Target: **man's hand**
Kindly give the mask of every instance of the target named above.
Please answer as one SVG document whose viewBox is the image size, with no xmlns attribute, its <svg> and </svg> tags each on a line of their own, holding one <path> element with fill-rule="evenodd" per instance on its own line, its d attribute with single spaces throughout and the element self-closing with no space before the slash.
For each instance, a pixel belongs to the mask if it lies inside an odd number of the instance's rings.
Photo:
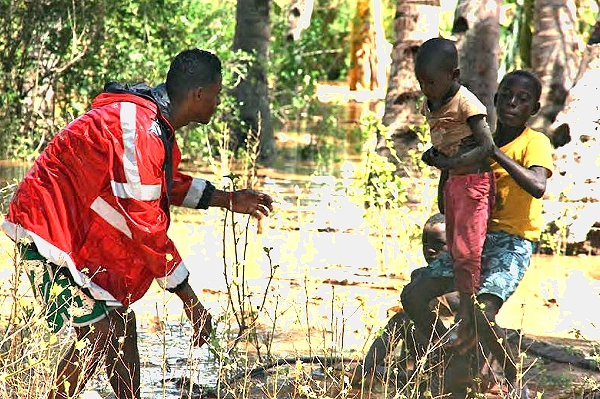
<svg viewBox="0 0 600 399">
<path fill-rule="evenodd" d="M 207 343 L 212 331 L 212 318 L 209 312 L 198 301 L 196 306 L 186 306 L 185 308 L 186 314 L 193 326 L 194 332 L 192 338 L 192 342 L 194 346 L 200 347 L 206 343 Z"/>
<path fill-rule="evenodd" d="M 254 191 L 250 189 L 242 189 L 234 192 L 230 199 L 230 204 L 228 204 L 227 208 L 234 212 L 239 213 L 248 214 L 258 219 L 268 216 L 273 209 L 272 205 L 273 201 L 271 197 L 267 194 Z"/>
<path fill-rule="evenodd" d="M 190 285 L 186 282 L 181 288 L 176 291 L 176 295 L 182 300 L 184 310 L 193 327 L 194 332 L 192 338 L 192 342 L 194 345 L 199 347 L 206 343 L 212 331 L 212 319 L 210 314 L 202 305 Z"/>
</svg>

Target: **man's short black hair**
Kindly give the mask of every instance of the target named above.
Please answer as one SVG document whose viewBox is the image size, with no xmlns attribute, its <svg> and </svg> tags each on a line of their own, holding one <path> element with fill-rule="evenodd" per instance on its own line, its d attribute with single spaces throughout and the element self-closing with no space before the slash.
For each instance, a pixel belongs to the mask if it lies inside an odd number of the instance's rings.
<svg viewBox="0 0 600 399">
<path fill-rule="evenodd" d="M 529 71 L 520 69 L 508 73 L 504 76 L 500 83 L 498 87 L 499 88 L 504 84 L 507 79 L 514 76 L 523 78 L 529 81 L 531 85 L 534 92 L 532 93 L 534 96 L 534 102 L 539 102 L 541 96 L 542 90 L 542 84 L 539 78 L 533 73 Z"/>
<path fill-rule="evenodd" d="M 172 101 L 178 102 L 183 99 L 188 92 L 198 87 L 204 87 L 216 83 L 221 76 L 222 68 L 221 62 L 217 56 L 207 51 L 195 48 L 183 51 L 174 58 L 167 74 L 166 82 L 167 92 Z"/>
<path fill-rule="evenodd" d="M 419 48 L 416 55 L 415 66 L 417 68 L 427 65 L 434 65 L 446 71 L 450 72 L 458 68 L 458 53 L 456 47 L 453 42 L 447 39 L 437 37 L 425 41 Z"/>
</svg>

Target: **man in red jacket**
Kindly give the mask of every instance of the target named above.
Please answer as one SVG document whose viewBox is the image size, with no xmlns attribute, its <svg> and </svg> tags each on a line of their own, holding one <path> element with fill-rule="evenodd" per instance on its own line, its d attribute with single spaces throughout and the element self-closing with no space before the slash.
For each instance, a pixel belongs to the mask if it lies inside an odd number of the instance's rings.
<svg viewBox="0 0 600 399">
<path fill-rule="evenodd" d="M 52 329 L 57 332 L 70 319 L 80 342 L 84 338 L 90 342 L 87 353 L 72 347 L 59 364 L 55 383 L 49 398 L 74 398 L 81 391 L 100 360 L 104 358 L 110 383 L 119 399 L 140 397 L 140 369 L 135 316 L 128 306 L 145 294 L 154 279 L 167 290 L 178 295 L 193 326 L 195 344 L 202 346 L 211 330 L 210 316 L 188 283 L 189 273 L 167 231 L 170 223 L 169 206 L 173 205 L 199 209 L 219 207 L 261 218 L 272 212 L 272 200 L 268 195 L 250 190 L 227 192 L 215 188 L 210 182 L 181 173 L 178 169 L 181 154 L 174 136 L 175 131 L 193 122 L 207 124 L 220 103 L 221 79 L 221 62 L 216 56 L 203 50 L 191 49 L 179 53 L 172 62 L 165 83 L 153 88 L 142 84 L 124 87 L 110 82 L 92 104 L 92 109 L 69 124 L 48 145 L 18 187 L 2 228 L 18 245 L 34 290 L 48 304 L 48 320 Z"/>
</svg>

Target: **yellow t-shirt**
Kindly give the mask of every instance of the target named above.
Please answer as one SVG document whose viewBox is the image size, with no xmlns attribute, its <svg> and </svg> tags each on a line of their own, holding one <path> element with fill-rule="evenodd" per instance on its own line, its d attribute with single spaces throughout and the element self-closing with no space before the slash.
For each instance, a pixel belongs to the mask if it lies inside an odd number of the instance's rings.
<svg viewBox="0 0 600 399">
<path fill-rule="evenodd" d="M 497 192 L 495 205 L 488 223 L 488 231 L 501 231 L 519 236 L 532 241 L 539 241 L 544 222 L 542 215 L 542 200 L 533 197 L 517 184 L 515 180 L 494 160 L 491 166 L 495 175 Z M 548 137 L 542 133 L 526 128 L 516 139 L 500 148 L 503 153 L 524 167 L 538 166 L 546 168 L 549 172 L 548 177 L 552 175 L 553 164 L 551 143 Z"/>
</svg>

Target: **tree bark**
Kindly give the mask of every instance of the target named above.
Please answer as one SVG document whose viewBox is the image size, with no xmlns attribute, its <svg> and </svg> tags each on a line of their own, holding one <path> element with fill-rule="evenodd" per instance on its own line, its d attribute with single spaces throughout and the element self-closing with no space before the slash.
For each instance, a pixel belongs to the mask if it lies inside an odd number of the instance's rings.
<svg viewBox="0 0 600 399">
<path fill-rule="evenodd" d="M 493 98 L 497 88 L 498 79 L 500 27 L 499 21 L 500 5 L 497 0 L 459 0 L 455 14 L 453 32 L 457 37 L 457 46 L 459 53 L 459 65 L 461 72 L 461 83 L 476 95 L 487 108 L 488 116 L 488 122 L 492 131 L 495 127 L 496 115 Z"/>
<path fill-rule="evenodd" d="M 598 116 L 600 108 L 595 100 L 600 94 L 600 16 L 599 16 L 589 39 L 578 69 L 576 82 L 566 96 L 565 104 L 557 115 L 548 133 L 557 148 L 569 143 L 573 134 L 575 143 L 589 140 L 589 138 L 600 139 L 600 123 Z M 596 160 L 590 160 L 593 164 Z"/>
<path fill-rule="evenodd" d="M 384 52 L 389 52 L 388 44 L 385 40 L 381 18 L 381 0 L 358 0 L 355 16 L 351 26 L 350 41 L 350 67 L 348 73 L 349 90 L 355 90 L 359 89 L 368 90 L 377 90 L 383 86 L 384 79 L 386 78 L 386 71 L 382 67 L 385 58 L 389 59 Z"/>
<path fill-rule="evenodd" d="M 233 46 L 233 50 L 241 50 L 245 52 L 255 54 L 256 58 L 249 66 L 247 76 L 243 76 L 239 85 L 233 90 L 240 107 L 240 114 L 242 121 L 246 123 L 246 128 L 242 127 L 236 134 L 238 141 L 238 146 L 246 143 L 248 128 L 254 136 L 260 133 L 260 158 L 269 159 L 275 154 L 275 143 L 269 103 L 266 67 L 268 62 L 269 42 L 271 33 L 270 22 L 270 0 L 237 0 L 236 23 Z"/>
<path fill-rule="evenodd" d="M 531 126 L 535 129 L 546 133 L 560 111 L 564 107 L 567 95 L 575 81 L 580 61 L 580 55 L 577 50 L 576 9 L 574 0 L 535 0 L 534 29 L 534 35 L 532 39 L 532 69 L 541 80 L 543 87 L 541 101 L 542 106 L 540 110 L 531 120 Z"/>
<path fill-rule="evenodd" d="M 417 108 L 417 101 L 422 94 L 414 73 L 414 57 L 420 45 L 426 40 L 439 35 L 439 22 L 440 4 L 439 0 L 398 0 L 394 25 L 396 39 L 392 51 L 392 60 L 385 102 L 385 108 L 382 122 L 388 129 L 395 142 L 394 146 L 399 159 L 404 159 L 408 157 L 408 150 L 415 147 L 418 141 L 417 129 L 424 123 L 424 119 Z M 394 159 L 387 147 L 385 138 L 381 136 L 378 139 L 378 153 Z"/>
<path fill-rule="evenodd" d="M 289 41 L 297 41 L 300 37 L 302 31 L 307 29 L 310 25 L 315 0 L 291 0 L 288 10 L 288 30 L 285 38 Z"/>
</svg>

